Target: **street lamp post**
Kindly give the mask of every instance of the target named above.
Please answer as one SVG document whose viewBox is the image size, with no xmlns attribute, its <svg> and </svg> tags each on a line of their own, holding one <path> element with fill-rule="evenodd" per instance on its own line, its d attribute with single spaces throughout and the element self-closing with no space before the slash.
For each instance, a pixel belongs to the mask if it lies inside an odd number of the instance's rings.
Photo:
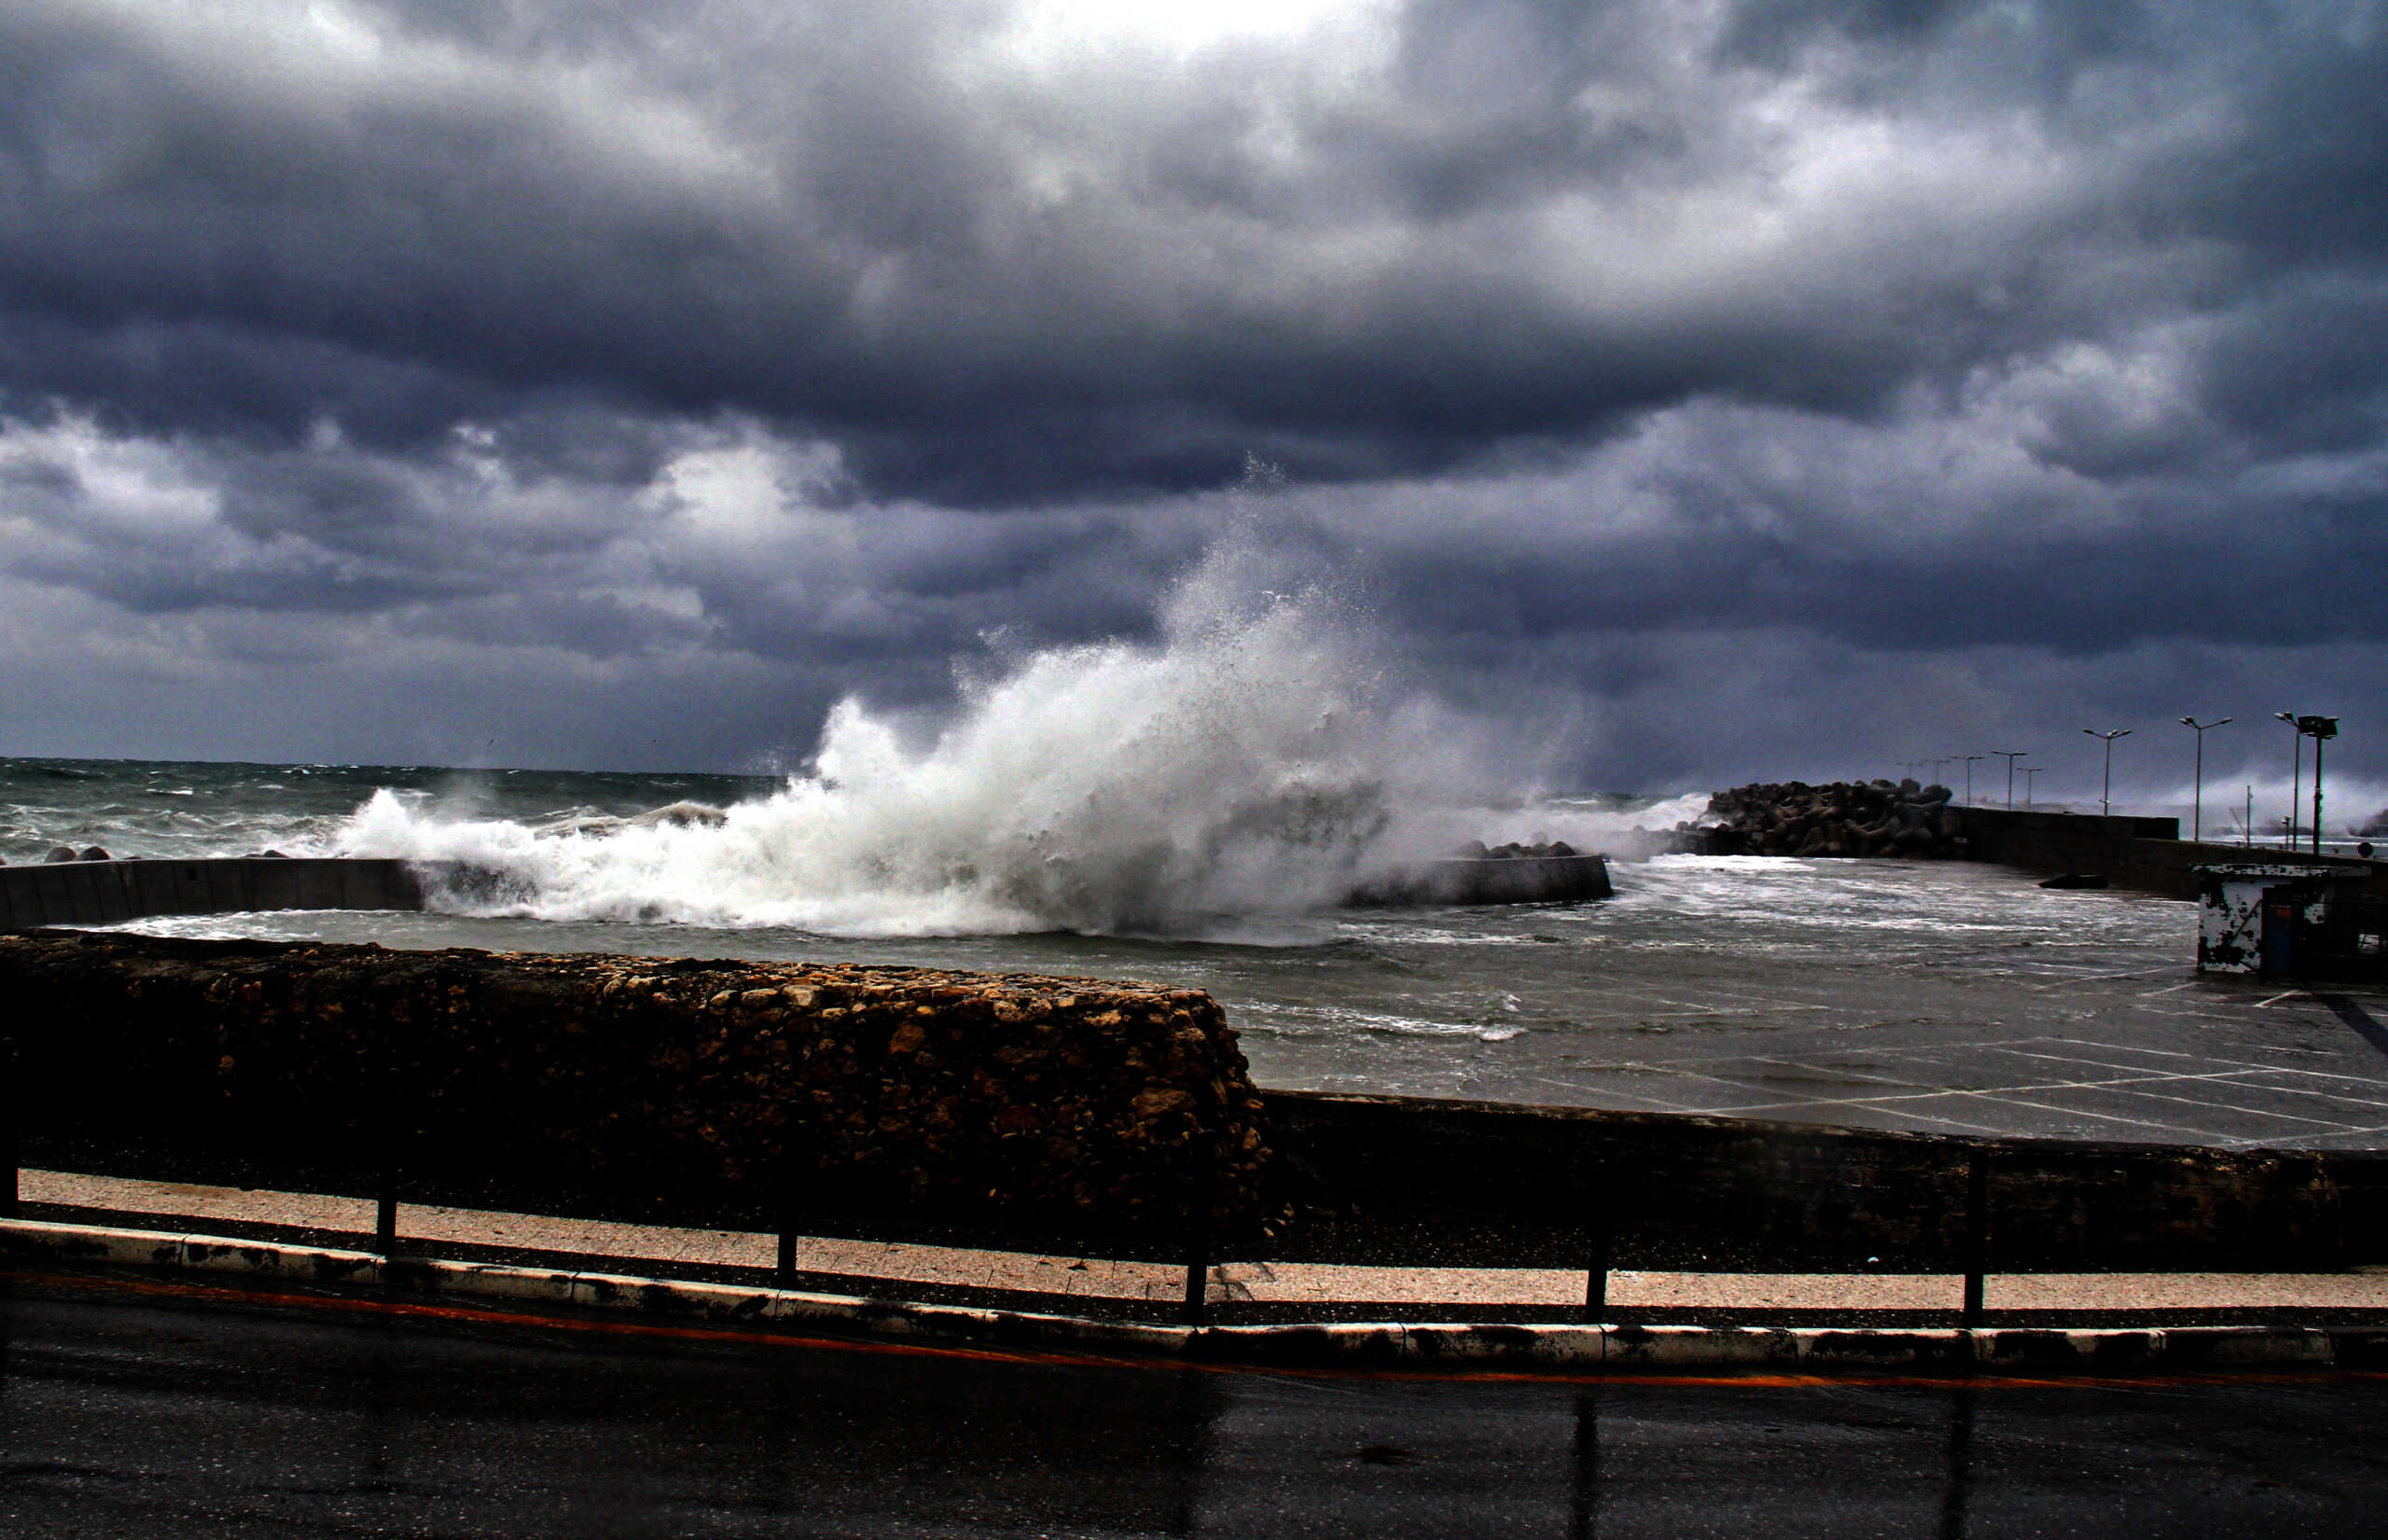
<svg viewBox="0 0 2388 1540">
<path fill-rule="evenodd" d="M 2083 728 L 2085 734 L 2103 740 L 2105 745 L 2104 757 L 2104 777 L 2102 786 L 2101 817 L 2110 815 L 2111 765 L 2112 742 L 2120 737 L 2130 735 L 2132 729 L 2114 729 L 2102 733 L 2092 729 Z"/>
<path fill-rule="evenodd" d="M 2185 716 L 2180 721 L 2194 730 L 2197 738 L 2195 775 L 2193 796 L 2193 843 L 2201 842 L 2201 789 L 2202 731 L 2232 722 L 2235 718 L 2223 718 L 2212 723 L 2201 724 L 2192 717 Z"/>
<path fill-rule="evenodd" d="M 2014 810 L 2013 798 L 2015 766 L 2015 759 L 2028 755 L 2029 751 L 1992 751 L 1997 755 L 2006 758 L 2006 807 L 2009 812 Z"/>
<path fill-rule="evenodd" d="M 2286 847 L 2293 850 L 2297 842 L 2298 831 L 2297 820 L 2301 784 L 2301 753 L 2303 730 L 2296 715 L 2288 712 L 2277 712 L 2276 719 L 2290 725 L 2298 735 L 2293 739 L 2292 755 L 2292 794 L 2287 821 Z"/>
<path fill-rule="evenodd" d="M 1972 803 L 1971 767 L 1974 762 L 1989 757 L 1987 754 L 1977 754 L 1963 756 L 1965 767 L 1965 805 L 1970 807 Z"/>
<path fill-rule="evenodd" d="M 2027 811 L 2034 806 L 2034 779 L 2046 767 L 2024 767 L 2026 799 L 2025 807 Z"/>
</svg>

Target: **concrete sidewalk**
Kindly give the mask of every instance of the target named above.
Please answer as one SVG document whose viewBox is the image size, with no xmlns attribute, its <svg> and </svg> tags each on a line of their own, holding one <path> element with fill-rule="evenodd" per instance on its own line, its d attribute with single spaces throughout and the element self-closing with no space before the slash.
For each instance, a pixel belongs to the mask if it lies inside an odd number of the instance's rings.
<svg viewBox="0 0 2388 1540">
<path fill-rule="evenodd" d="M 1986 1280 L 1985 1308 L 1996 1311 L 2128 1316 L 2177 1311 L 2388 1311 L 2388 1269 L 2340 1273 L 1995 1273 Z M 1169 1302 L 1183 1298 L 1185 1269 L 1168 1264 L 807 1236 L 798 1244 L 798 1270 L 886 1284 L 970 1288 L 1087 1299 Z M 1425 1319 L 1438 1307 L 1565 1307 L 1582 1302 L 1586 1275 L 1575 1269 L 1400 1268 L 1296 1263 L 1229 1262 L 1213 1269 L 1209 1298 L 1219 1303 L 1383 1307 Z M 771 1269 L 776 1255 L 776 1237 L 761 1233 L 677 1228 L 412 1204 L 400 1209 L 400 1235 L 410 1253 L 436 1254 L 443 1247 L 482 1247 L 664 1266 Z M 1950 1313 L 1960 1309 L 1962 1280 L 1944 1274 L 1697 1273 L 1622 1270 L 1611 1273 L 1607 1299 L 1619 1311 Z M 333 1196 L 171 1184 L 26 1169 L 19 1180 L 23 1202 L 148 1221 L 277 1227 L 370 1241 L 376 1214 L 371 1201 Z"/>
</svg>

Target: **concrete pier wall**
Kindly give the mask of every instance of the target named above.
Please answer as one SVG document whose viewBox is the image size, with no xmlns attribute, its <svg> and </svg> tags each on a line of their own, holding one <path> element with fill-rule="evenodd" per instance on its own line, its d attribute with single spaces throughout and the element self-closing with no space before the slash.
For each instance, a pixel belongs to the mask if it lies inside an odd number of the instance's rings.
<svg viewBox="0 0 2388 1540">
<path fill-rule="evenodd" d="M 330 909 L 420 910 L 427 890 L 450 883 L 465 889 L 497 881 L 496 874 L 451 863 L 413 863 L 388 859 L 246 857 L 180 860 L 75 861 L 0 867 L 0 929 L 109 924 L 156 915 Z M 1613 892 L 1604 856 L 1576 856 L 1433 860 L 1386 873 L 1349 896 L 1354 904 L 1460 905 L 1563 901 L 1608 897 Z"/>
<path fill-rule="evenodd" d="M 0 928 L 102 925 L 151 916 L 288 909 L 421 909 L 423 888 L 417 870 L 402 860 L 255 857 L 233 859 L 78 861 L 0 867 Z"/>
<path fill-rule="evenodd" d="M 2272 846 L 2181 840 L 2177 819 L 2076 814 L 1965 807 L 1959 811 L 1965 858 L 2040 871 L 2105 876 L 2112 886 L 2186 899 L 2199 896 L 2198 867 L 2255 862 L 2345 872 L 2364 878 L 2367 896 L 2388 897 L 2388 862 L 2326 854 L 2319 856 Z"/>
<path fill-rule="evenodd" d="M 1355 905 L 1492 905 L 1527 902 L 1567 902 L 1613 896 L 1605 856 L 1596 854 L 1443 859 L 1414 864 L 1381 875 L 1352 892 L 1347 901 Z"/>
<path fill-rule="evenodd" d="M 1929 1135 L 1675 1115 L 1272 1090 L 1261 1097 L 1282 1155 L 1312 1182 L 1312 1200 L 1348 1215 L 1340 1247 L 1383 1254 L 1414 1242 L 1432 1257 L 1436 1237 L 1476 1231 L 1506 1256 L 1477 1255 L 1475 1265 L 1580 1266 L 1595 1226 L 1612 1227 L 1626 1255 L 1852 1269 L 1949 1266 L 1963 1253 L 1970 1162 L 1988 1162 L 1991 1254 L 1999 1268 L 2334 1268 L 2388 1262 L 2388 1151 L 2285 1151 Z"/>
</svg>

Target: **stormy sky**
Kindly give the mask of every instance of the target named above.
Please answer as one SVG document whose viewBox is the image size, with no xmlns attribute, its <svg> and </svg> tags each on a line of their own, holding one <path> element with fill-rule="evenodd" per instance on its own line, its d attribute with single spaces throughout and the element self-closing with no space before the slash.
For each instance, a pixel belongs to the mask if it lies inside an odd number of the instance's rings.
<svg viewBox="0 0 2388 1540">
<path fill-rule="evenodd" d="M 2096 798 L 2096 727 L 2131 727 L 2117 779 L 2151 798 L 2186 786 L 2191 715 L 2241 719 L 2208 742 L 2210 780 L 2285 781 L 2284 709 L 2343 713 L 2333 773 L 2388 784 L 2388 4 L 1252 0 L 1118 7 L 1099 0 L 0 0 L 0 753 L 715 770 L 797 762 L 841 694 L 934 717 L 991 633 L 1015 648 L 1150 634 L 1157 594 L 1216 539 L 1253 538 L 1349 585 L 1392 672 L 1533 745 L 1518 770 L 1560 787 L 1661 789 L 1859 772 L 1994 747 L 2034 750 L 2044 798 Z"/>
</svg>

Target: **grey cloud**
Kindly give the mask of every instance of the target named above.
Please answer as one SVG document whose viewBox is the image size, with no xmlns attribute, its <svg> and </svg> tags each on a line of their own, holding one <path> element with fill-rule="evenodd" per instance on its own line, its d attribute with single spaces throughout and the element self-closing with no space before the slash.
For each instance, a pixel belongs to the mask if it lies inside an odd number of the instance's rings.
<svg viewBox="0 0 2388 1540">
<path fill-rule="evenodd" d="M 370 58 L 269 8 L 210 29 L 65 4 L 15 11 L 0 263 L 13 325 L 73 329 L 95 354 L 126 327 L 163 349 L 149 381 L 97 356 L 29 365 L 17 387 L 172 399 L 186 361 L 255 375 L 215 408 L 274 419 L 281 371 L 313 372 L 289 401 L 354 401 L 362 432 L 426 433 L 465 399 L 586 392 L 678 413 L 729 406 L 852 438 L 858 466 L 882 483 L 976 502 L 1216 481 L 1244 444 L 1272 443 L 1311 475 L 1376 475 L 1470 461 L 1513 440 L 1596 436 L 1631 412 L 1703 391 L 1855 410 L 1909 377 L 2104 325 L 2120 290 L 2147 306 L 2205 306 L 2178 247 L 2339 223 L 2339 242 L 2376 242 L 2356 187 L 2379 150 L 2354 90 L 2378 51 L 2279 24 L 2234 96 L 2216 77 L 2254 26 L 2191 8 L 2146 43 L 2041 8 L 1948 7 L 1912 25 L 1872 7 L 1812 7 L 1731 26 L 1702 54 L 1663 7 L 1558 8 L 1485 1 L 1409 7 L 1384 61 L 1346 75 L 1255 45 L 1171 66 L 1096 60 L 1044 78 L 990 50 L 991 10 L 709 7 L 669 30 L 529 6 L 461 32 L 452 10 L 397 14 Z M 2024 54 L 2076 67 L 2053 101 L 2027 79 L 1977 100 L 1945 84 L 1992 33 Z M 1864 166 L 1837 188 L 1823 133 L 1909 140 L 1895 175 Z M 2325 141 L 2271 130 L 2261 109 L 2320 99 L 2356 114 Z M 2171 70 L 2219 92 L 2196 106 L 2152 96 Z M 1739 65 L 1806 70 L 1795 100 Z M 1933 183 L 1931 161 L 2009 187 Z M 1856 52 L 1790 47 L 1814 35 L 1861 39 Z M 2287 160 L 2298 179 L 2215 171 Z M 1734 249 L 1753 238 L 1784 243 L 1762 261 Z"/>
<path fill-rule="evenodd" d="M 1962 701 L 1990 726 L 1993 659 L 2027 659 L 2074 702 L 2137 709 L 2228 673 L 2213 648 L 2306 659 L 2367 700 L 2350 657 L 2382 637 L 2388 548 L 2388 32 L 2376 7 L 1800 2 L 1724 7 L 1420 0 L 1198 47 L 1020 44 L 1003 4 L 455 5 L 169 7 L 0 0 L 0 576 L 84 617 L 96 658 L 174 629 L 231 692 L 327 646 L 359 691 L 488 668 L 446 711 L 578 689 L 670 720 L 715 764 L 789 746 L 785 713 L 699 732 L 648 679 L 736 680 L 807 714 L 847 688 L 933 707 L 993 631 L 1015 646 L 1151 634 L 1154 598 L 1205 543 L 1256 516 L 1221 493 L 1256 451 L 1294 473 L 1256 522 L 1296 566 L 1349 574 L 1419 676 L 1496 715 L 1591 723 L 1580 760 L 1667 776 L 1708 765 L 1663 701 L 1749 714 L 1739 742 L 1788 756 L 1801 731 L 1887 743 L 1908 696 Z M 543 731 L 625 752 L 633 730 L 558 704 Z M 1738 659 L 1766 689 L 1698 679 Z M 1816 681 L 1862 679 L 1862 711 Z"/>
</svg>

